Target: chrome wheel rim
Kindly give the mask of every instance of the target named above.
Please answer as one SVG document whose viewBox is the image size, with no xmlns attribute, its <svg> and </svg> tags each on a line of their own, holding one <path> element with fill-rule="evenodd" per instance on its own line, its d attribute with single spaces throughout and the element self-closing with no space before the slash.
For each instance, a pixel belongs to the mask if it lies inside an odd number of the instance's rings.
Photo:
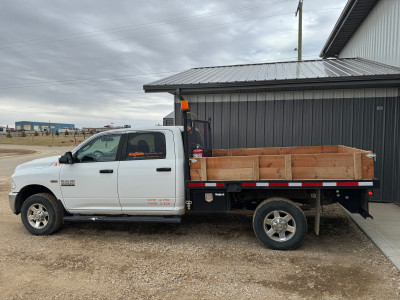
<svg viewBox="0 0 400 300">
<path fill-rule="evenodd" d="M 275 210 L 266 215 L 264 222 L 264 230 L 268 237 L 275 241 L 284 242 L 290 240 L 294 235 L 296 231 L 296 223 L 292 215 L 284 211 L 280 210 Z"/>
<path fill-rule="evenodd" d="M 47 226 L 47 225 L 49 221 L 49 214 L 46 208 L 41 204 L 32 204 L 28 209 L 27 214 L 27 218 L 29 223 L 33 228 L 37 229 L 41 229 Z"/>
</svg>

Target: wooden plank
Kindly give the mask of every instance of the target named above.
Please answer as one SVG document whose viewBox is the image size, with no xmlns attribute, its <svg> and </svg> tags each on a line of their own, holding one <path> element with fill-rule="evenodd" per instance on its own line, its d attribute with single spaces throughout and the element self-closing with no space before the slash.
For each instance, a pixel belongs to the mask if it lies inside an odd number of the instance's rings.
<svg viewBox="0 0 400 300">
<path fill-rule="evenodd" d="M 291 156 L 292 162 L 292 167 L 341 167 L 352 166 L 353 162 L 353 154 L 349 153 L 327 153 L 323 154 L 296 154 Z"/>
<path fill-rule="evenodd" d="M 262 168 L 284 168 L 285 166 L 285 160 L 283 155 L 270 155 L 266 156 L 259 156 L 259 167 Z"/>
<path fill-rule="evenodd" d="M 194 160 L 193 158 L 189 160 L 190 162 L 190 169 L 199 169 L 201 168 L 201 164 L 199 159 L 195 158 Z"/>
<path fill-rule="evenodd" d="M 374 167 L 372 166 L 363 166 L 362 169 L 362 178 L 365 179 L 374 179 Z"/>
<path fill-rule="evenodd" d="M 190 169 L 190 174 L 191 180 L 200 181 L 201 179 L 200 173 L 200 169 Z"/>
<path fill-rule="evenodd" d="M 292 164 L 291 155 L 285 155 L 285 179 L 288 180 L 292 180 Z"/>
<path fill-rule="evenodd" d="M 366 156 L 369 153 L 365 154 L 363 153 L 361 157 L 362 171 L 362 179 L 374 179 L 374 158 L 370 158 Z M 369 151 L 370 154 L 373 154 L 373 152 Z"/>
<path fill-rule="evenodd" d="M 208 169 L 207 173 L 208 179 L 209 180 L 253 180 L 253 168 L 240 168 L 238 169 Z"/>
<path fill-rule="evenodd" d="M 353 170 L 353 166 L 349 167 L 334 167 L 330 168 L 322 167 L 292 167 L 292 176 L 293 180 L 320 179 L 318 180 L 329 179 L 353 179 L 354 175 Z"/>
<path fill-rule="evenodd" d="M 258 181 L 260 177 L 259 168 L 259 156 L 254 156 L 252 157 L 253 159 L 253 179 Z"/>
<path fill-rule="evenodd" d="M 369 151 L 363 150 L 351 147 L 343 146 L 344 145 L 339 145 L 338 148 L 338 152 L 341 153 L 352 153 L 359 152 L 366 153 L 366 154 L 371 152 Z"/>
<path fill-rule="evenodd" d="M 233 156 L 223 156 L 221 157 L 210 157 L 206 158 L 207 160 L 207 168 L 210 169 L 229 169 L 236 168 L 234 169 L 241 168 L 252 168 L 253 166 L 253 160 L 252 156 L 242 156 L 244 157 L 237 156 L 239 157 Z"/>
<path fill-rule="evenodd" d="M 362 159 L 362 165 L 365 166 L 373 166 L 374 164 L 374 158 L 370 158 L 366 156 L 367 155 L 363 153 L 361 159 L 362 157 L 361 161 Z M 372 155 L 372 152 L 368 152 L 371 153 Z"/>
<path fill-rule="evenodd" d="M 354 178 L 355 180 L 359 180 L 362 179 L 362 168 L 361 157 L 362 153 L 358 152 L 356 152 L 352 155 L 354 155 Z"/>
<path fill-rule="evenodd" d="M 274 168 L 270 167 L 272 168 L 260 168 L 259 171 L 260 176 L 260 180 L 269 180 L 273 179 L 278 180 L 285 180 L 285 168 Z"/>
<path fill-rule="evenodd" d="M 213 150 L 213 157 L 226 156 L 241 156 L 264 155 L 275 155 L 298 154 L 307 154 L 330 153 L 338 153 L 338 146 L 300 146 L 298 147 L 283 147 L 261 148 L 249 148 L 227 149 L 221 149 Z"/>
<path fill-rule="evenodd" d="M 207 181 L 207 167 L 206 162 L 207 158 L 203 157 L 205 158 L 199 158 L 200 160 L 201 166 L 201 170 L 200 168 L 201 172 L 200 177 L 201 177 L 201 181 Z"/>
</svg>

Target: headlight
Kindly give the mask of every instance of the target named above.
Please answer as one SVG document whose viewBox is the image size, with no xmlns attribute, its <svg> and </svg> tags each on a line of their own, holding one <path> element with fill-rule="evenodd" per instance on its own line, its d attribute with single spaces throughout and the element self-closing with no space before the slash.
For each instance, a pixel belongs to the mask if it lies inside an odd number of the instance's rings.
<svg viewBox="0 0 400 300">
<path fill-rule="evenodd" d="M 13 191 L 16 187 L 16 185 L 14 181 L 13 180 L 12 178 L 11 180 L 11 190 Z"/>
</svg>

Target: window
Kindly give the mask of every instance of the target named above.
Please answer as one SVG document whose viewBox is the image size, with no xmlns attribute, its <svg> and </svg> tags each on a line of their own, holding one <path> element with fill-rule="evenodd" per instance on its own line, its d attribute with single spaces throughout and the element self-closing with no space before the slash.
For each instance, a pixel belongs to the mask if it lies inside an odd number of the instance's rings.
<svg viewBox="0 0 400 300">
<path fill-rule="evenodd" d="M 165 135 L 160 132 L 149 132 L 143 133 L 133 133 L 129 134 L 128 138 L 127 147 L 126 160 L 132 160 L 155 159 L 164 159 L 166 156 L 166 150 Z"/>
<path fill-rule="evenodd" d="M 81 149 L 78 150 L 76 157 L 76 162 L 100 162 L 115 161 L 116 159 L 118 147 L 120 141 L 121 135 L 104 135 L 97 138 L 84 145 Z"/>
</svg>

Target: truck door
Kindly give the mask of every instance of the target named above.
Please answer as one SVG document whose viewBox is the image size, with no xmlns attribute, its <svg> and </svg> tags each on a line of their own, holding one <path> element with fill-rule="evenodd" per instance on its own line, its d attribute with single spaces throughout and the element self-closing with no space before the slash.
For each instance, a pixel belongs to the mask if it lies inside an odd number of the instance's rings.
<svg viewBox="0 0 400 300">
<path fill-rule="evenodd" d="M 125 157 L 121 160 L 118 171 L 118 190 L 122 211 L 126 213 L 135 214 L 151 214 L 157 212 L 162 212 L 173 210 L 176 198 L 175 185 L 176 178 L 175 154 L 175 147 L 172 130 L 158 130 L 156 131 L 140 131 L 129 133 L 126 140 L 125 151 Z"/>
<path fill-rule="evenodd" d="M 60 179 L 61 191 L 68 210 L 78 213 L 80 212 L 85 213 L 101 213 L 102 210 L 105 213 L 121 213 L 121 208 L 118 197 L 117 184 L 118 167 L 119 163 L 117 156 L 119 147 L 122 147 L 121 142 L 121 134 L 106 134 L 96 138 L 83 145 L 74 155 L 74 164 L 63 164 L 60 171 Z"/>
</svg>

